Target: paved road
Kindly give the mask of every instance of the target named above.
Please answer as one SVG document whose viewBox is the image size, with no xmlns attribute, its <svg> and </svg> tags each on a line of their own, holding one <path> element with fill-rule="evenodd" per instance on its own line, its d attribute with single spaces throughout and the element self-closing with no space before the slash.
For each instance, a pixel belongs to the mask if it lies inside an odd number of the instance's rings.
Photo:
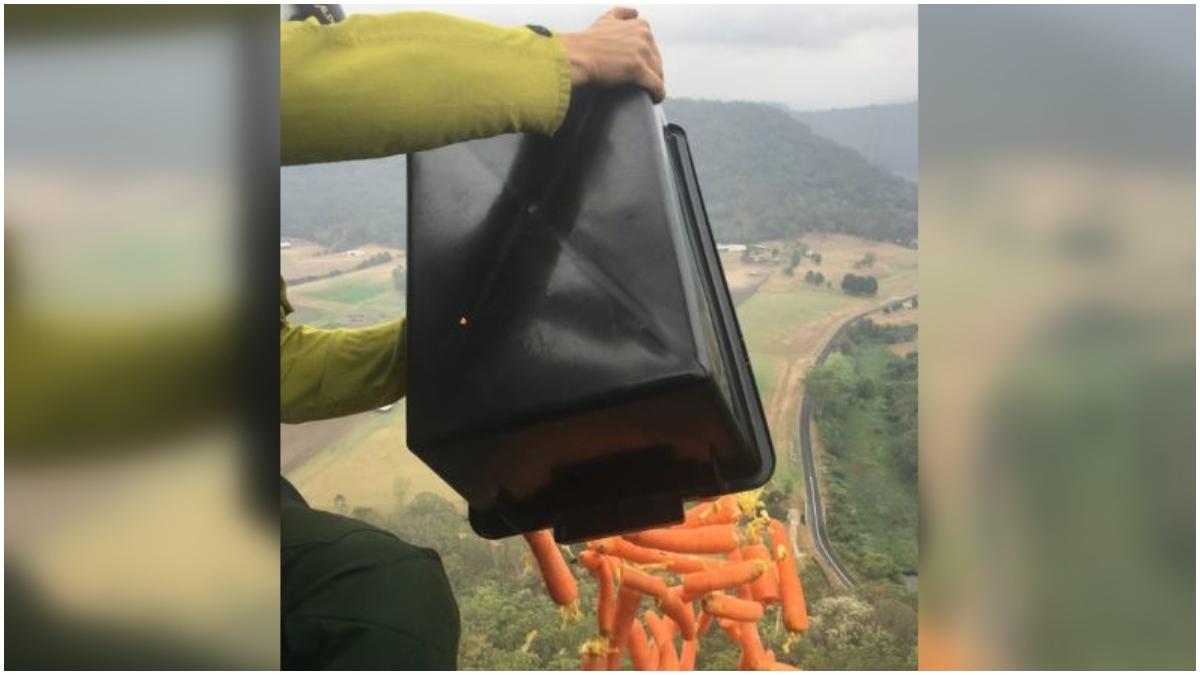
<svg viewBox="0 0 1200 675">
<path fill-rule="evenodd" d="M 820 497 L 811 441 L 811 401 L 806 388 L 801 404 L 799 424 L 800 447 L 806 482 L 806 510 L 809 515 L 809 524 L 817 552 L 828 564 L 842 583 L 849 588 L 854 586 L 851 577 L 838 560 L 827 537 L 825 525 L 823 508 Z M 852 317 L 842 324 L 821 349 L 813 365 L 822 365 L 832 351 L 837 341 L 847 327 L 861 318 L 882 310 L 886 305 L 909 300 L 916 296 L 906 296 L 902 298 L 892 298 L 880 305 Z"/>
</svg>

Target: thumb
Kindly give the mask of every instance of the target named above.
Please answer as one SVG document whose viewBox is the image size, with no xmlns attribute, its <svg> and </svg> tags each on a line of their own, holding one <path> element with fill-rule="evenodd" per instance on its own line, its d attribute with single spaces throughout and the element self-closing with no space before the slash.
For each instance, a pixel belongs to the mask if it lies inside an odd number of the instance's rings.
<svg viewBox="0 0 1200 675">
<path fill-rule="evenodd" d="M 635 8 L 616 6 L 608 11 L 606 15 L 607 16 L 621 20 L 628 20 L 638 18 L 638 12 Z"/>
</svg>

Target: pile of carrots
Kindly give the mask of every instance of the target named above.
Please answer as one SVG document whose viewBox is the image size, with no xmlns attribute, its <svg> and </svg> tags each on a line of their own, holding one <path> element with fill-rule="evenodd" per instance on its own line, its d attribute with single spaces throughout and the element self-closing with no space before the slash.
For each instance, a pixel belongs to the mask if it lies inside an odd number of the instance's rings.
<svg viewBox="0 0 1200 675">
<path fill-rule="evenodd" d="M 808 628 L 808 617 L 793 548 L 782 523 L 769 517 L 754 492 L 725 496 L 701 503 L 688 510 L 681 525 L 586 541 L 576 560 L 597 582 L 596 618 L 599 636 L 580 647 L 582 670 L 619 670 L 627 656 L 634 670 L 694 670 L 700 640 L 714 624 L 741 647 L 741 670 L 798 670 L 793 666 L 777 661 L 773 652 L 764 649 L 759 631 L 766 606 L 780 604 L 782 622 L 792 636 Z M 569 564 L 548 529 L 525 535 L 552 600 L 564 609 L 564 617 L 578 611 L 578 588 Z"/>
</svg>

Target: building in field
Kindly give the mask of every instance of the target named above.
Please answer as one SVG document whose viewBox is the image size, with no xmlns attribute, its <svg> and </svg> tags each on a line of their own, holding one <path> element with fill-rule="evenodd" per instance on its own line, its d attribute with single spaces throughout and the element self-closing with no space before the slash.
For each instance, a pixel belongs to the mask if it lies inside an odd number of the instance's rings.
<svg viewBox="0 0 1200 675">
<path fill-rule="evenodd" d="M 780 262 L 780 252 L 778 248 L 771 246 L 756 244 L 752 244 L 745 250 L 744 259 L 747 262 L 761 264 L 776 264 Z"/>
</svg>

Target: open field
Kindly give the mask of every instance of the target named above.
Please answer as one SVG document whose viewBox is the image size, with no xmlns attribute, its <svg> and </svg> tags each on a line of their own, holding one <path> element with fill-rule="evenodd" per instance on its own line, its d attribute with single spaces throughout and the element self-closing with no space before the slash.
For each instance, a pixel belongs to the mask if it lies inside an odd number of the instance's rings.
<svg viewBox="0 0 1200 675">
<path fill-rule="evenodd" d="M 399 404 L 387 412 L 373 412 L 355 416 L 353 426 L 329 446 L 286 473 L 288 478 L 315 508 L 334 510 L 334 498 L 339 494 L 346 497 L 348 508 L 364 507 L 388 513 L 401 493 L 406 501 L 421 492 L 432 492 L 457 504 L 463 503 L 460 497 L 406 447 L 405 405 Z"/>
<path fill-rule="evenodd" d="M 359 264 L 367 257 L 383 252 L 392 253 L 393 261 L 289 287 L 287 295 L 295 310 L 291 318 L 292 322 L 320 327 L 359 326 L 387 321 L 402 316 L 405 308 L 404 292 L 394 287 L 393 274 L 395 268 L 405 263 L 404 251 L 372 246 L 362 247 L 364 256 L 347 259 L 344 253 L 334 254 L 338 262 L 347 262 L 350 269 Z M 313 245 L 305 245 L 302 249 L 320 261 L 330 257 Z M 303 266 L 304 260 L 297 260 L 294 247 L 282 251 L 280 255 L 291 254 L 293 266 Z M 288 273 L 285 262 L 284 273 L 286 279 Z"/>
<path fill-rule="evenodd" d="M 295 239 L 289 239 L 290 247 L 281 249 L 281 274 L 286 279 L 296 279 L 308 277 L 323 276 L 335 271 L 347 272 L 359 264 L 365 259 L 383 252 L 389 253 L 399 262 L 404 260 L 404 250 L 371 244 L 347 251 L 332 251 L 314 243 Z"/>
<path fill-rule="evenodd" d="M 890 297 L 903 297 L 917 292 L 917 251 L 891 244 L 869 241 L 850 236 L 813 234 L 803 239 L 808 247 L 820 253 L 823 259 L 819 265 L 808 259 L 803 260 L 791 276 L 784 274 L 783 266 L 766 267 L 773 271 L 751 297 L 738 306 L 738 314 L 780 464 L 790 461 L 796 438 L 796 422 L 803 393 L 803 378 L 821 345 L 829 339 L 840 324 L 857 313 L 880 304 Z M 837 287 L 846 273 L 875 275 L 880 283 L 876 297 L 859 297 L 846 294 Z M 831 281 L 833 288 L 812 286 L 804 281 L 807 270 L 819 271 Z M 853 267 L 868 251 L 876 256 L 875 265 L 862 269 Z"/>
</svg>

